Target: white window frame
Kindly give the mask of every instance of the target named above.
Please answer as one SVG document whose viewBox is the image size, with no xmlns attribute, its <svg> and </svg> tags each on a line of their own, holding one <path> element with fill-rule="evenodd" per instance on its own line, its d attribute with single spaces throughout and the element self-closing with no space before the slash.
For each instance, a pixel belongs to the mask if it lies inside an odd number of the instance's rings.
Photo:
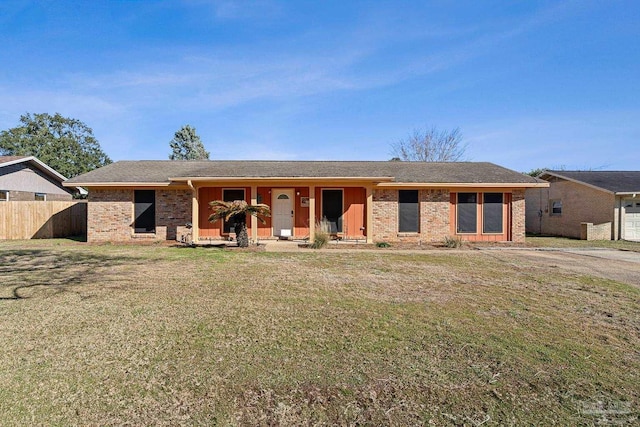
<svg viewBox="0 0 640 427">
<path fill-rule="evenodd" d="M 550 200 L 549 201 L 549 215 L 552 216 L 561 216 L 562 214 L 563 207 L 562 203 L 562 199 L 552 199 Z M 554 206 L 555 202 L 559 204 L 559 212 L 554 212 Z"/>
</svg>

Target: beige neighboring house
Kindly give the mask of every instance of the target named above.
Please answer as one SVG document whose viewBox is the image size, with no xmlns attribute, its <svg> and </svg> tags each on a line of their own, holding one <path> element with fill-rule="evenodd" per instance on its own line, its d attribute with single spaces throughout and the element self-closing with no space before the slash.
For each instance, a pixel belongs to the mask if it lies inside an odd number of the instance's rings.
<svg viewBox="0 0 640 427">
<path fill-rule="evenodd" d="M 549 188 L 531 188 L 526 190 L 526 231 L 530 233 L 571 237 L 589 240 L 625 240 L 640 241 L 640 171 L 556 171 L 548 170 L 538 176 L 549 183 Z"/>
<path fill-rule="evenodd" d="M 72 200 L 74 192 L 86 192 L 75 187 L 68 188 L 61 185 L 67 178 L 33 156 L 0 156 L 0 202 L 7 201 L 55 201 Z"/>
<path fill-rule="evenodd" d="M 233 238 L 233 226 L 227 222 L 209 223 L 209 202 L 216 200 L 243 200 L 250 204 L 263 203 L 270 206 L 272 214 L 263 225 L 252 216 L 247 223 L 252 241 L 285 238 L 313 240 L 316 224 L 322 220 L 335 238 L 370 242 L 439 241 L 451 236 L 470 241 L 523 242 L 525 238 L 525 189 L 549 185 L 545 182 L 491 163 L 441 163 L 374 161 L 120 161 L 70 179 L 65 186 L 81 186 L 89 189 L 87 241 L 133 241 L 179 239 L 185 232 L 185 223 L 191 223 L 194 242 L 202 243 Z"/>
</svg>

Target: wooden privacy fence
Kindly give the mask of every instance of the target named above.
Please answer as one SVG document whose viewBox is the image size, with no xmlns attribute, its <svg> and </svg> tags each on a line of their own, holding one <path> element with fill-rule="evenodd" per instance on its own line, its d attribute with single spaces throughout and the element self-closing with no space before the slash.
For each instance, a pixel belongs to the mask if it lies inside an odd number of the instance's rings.
<svg viewBox="0 0 640 427">
<path fill-rule="evenodd" d="M 87 203 L 83 201 L 11 201 L 7 202 L 0 202 L 0 239 L 23 239 L 42 238 L 65 237 L 86 234 L 87 220 Z"/>
</svg>

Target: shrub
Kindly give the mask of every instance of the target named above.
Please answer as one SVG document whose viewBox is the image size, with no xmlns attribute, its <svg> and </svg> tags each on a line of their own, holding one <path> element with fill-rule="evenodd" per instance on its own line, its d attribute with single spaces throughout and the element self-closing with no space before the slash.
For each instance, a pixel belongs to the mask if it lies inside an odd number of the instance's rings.
<svg viewBox="0 0 640 427">
<path fill-rule="evenodd" d="M 316 223 L 314 235 L 314 241 L 312 242 L 310 247 L 314 249 L 319 249 L 325 246 L 329 242 L 330 238 L 330 226 L 329 222 L 324 219 Z"/>
<path fill-rule="evenodd" d="M 391 244 L 383 241 L 384 242 L 378 242 L 376 243 L 376 247 L 381 248 L 387 248 L 391 247 Z"/>
<path fill-rule="evenodd" d="M 452 248 L 459 248 L 464 245 L 463 244 L 463 240 L 459 237 L 453 236 L 447 236 L 449 237 L 445 237 L 444 242 L 445 247 Z"/>
</svg>

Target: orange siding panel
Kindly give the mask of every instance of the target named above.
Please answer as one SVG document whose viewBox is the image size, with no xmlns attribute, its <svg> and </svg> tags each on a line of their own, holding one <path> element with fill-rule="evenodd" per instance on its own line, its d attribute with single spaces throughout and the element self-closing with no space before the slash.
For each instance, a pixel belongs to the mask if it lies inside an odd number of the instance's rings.
<svg viewBox="0 0 640 427">
<path fill-rule="evenodd" d="M 208 220 L 210 213 L 209 206 L 209 202 L 215 200 L 220 200 L 222 197 L 222 189 L 218 187 L 203 187 L 198 190 L 199 208 L 199 236 L 203 238 L 212 238 L 221 237 L 221 228 L 222 224 L 221 221 L 212 224 Z"/>
<path fill-rule="evenodd" d="M 265 218 L 266 222 L 264 224 L 258 221 L 258 237 L 270 237 L 272 233 L 271 227 L 272 227 L 271 217 Z M 261 203 L 265 204 L 271 207 L 272 202 L 271 201 L 270 187 L 258 187 L 257 192 L 261 200 Z"/>
<path fill-rule="evenodd" d="M 366 189 L 359 187 L 348 187 L 343 189 L 344 210 L 343 223 L 343 234 L 347 237 L 364 237 L 365 215 Z"/>
<path fill-rule="evenodd" d="M 450 209 L 451 235 L 457 235 L 467 241 L 481 241 L 488 242 L 511 241 L 511 220 L 510 213 L 511 193 L 503 193 L 503 233 L 497 234 L 483 234 L 483 193 L 478 191 L 477 218 L 477 233 L 473 234 L 457 234 L 457 193 L 452 192 L 450 195 L 451 211 Z"/>
<path fill-rule="evenodd" d="M 309 234 L 309 207 L 301 207 L 301 197 L 309 197 L 309 187 L 295 187 L 295 203 L 294 210 L 295 214 L 294 231 L 294 236 L 301 238 L 307 237 Z"/>
</svg>

